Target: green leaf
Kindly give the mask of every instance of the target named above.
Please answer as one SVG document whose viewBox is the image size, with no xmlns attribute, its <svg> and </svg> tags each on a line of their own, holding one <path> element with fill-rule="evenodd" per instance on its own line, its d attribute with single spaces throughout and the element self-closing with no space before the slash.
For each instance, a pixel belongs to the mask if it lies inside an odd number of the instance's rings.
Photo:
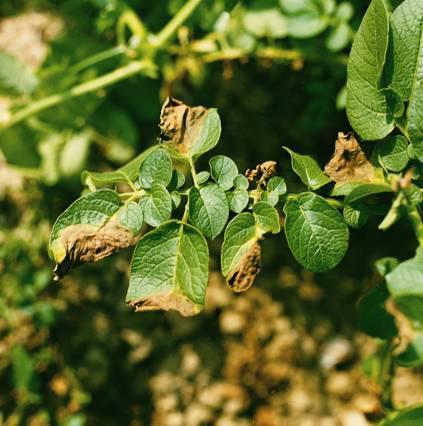
<svg viewBox="0 0 423 426">
<path fill-rule="evenodd" d="M 386 78 L 391 87 L 401 96 L 402 100 L 408 102 L 406 129 L 419 159 L 423 162 L 423 39 L 422 35 L 423 17 L 423 5 L 421 1 L 417 0 L 406 0 L 398 6 L 391 17 L 391 39 L 387 64 L 386 69 Z"/>
<path fill-rule="evenodd" d="M 246 31 L 258 37 L 284 38 L 288 33 L 288 27 L 286 18 L 280 9 L 277 0 L 255 0 L 248 8 L 243 17 L 243 25 Z"/>
<path fill-rule="evenodd" d="M 407 141 L 405 137 L 401 135 L 393 135 L 385 140 L 381 141 L 376 144 L 376 153 L 382 166 L 386 169 L 395 172 L 399 172 L 407 166 L 409 159 L 407 151 L 408 151 L 408 145 Z"/>
<path fill-rule="evenodd" d="M 147 149 L 125 165 L 115 171 L 98 173 L 98 172 L 83 171 L 81 175 L 81 179 L 84 185 L 93 184 L 99 186 L 106 186 L 118 183 L 126 183 L 129 181 L 134 181 L 138 175 L 140 166 L 147 156 L 159 148 L 160 146 L 156 145 Z"/>
<path fill-rule="evenodd" d="M 288 244 L 295 258 L 306 268 L 315 272 L 324 272 L 333 268 L 343 259 L 348 247 L 349 233 L 348 228 L 339 212 L 327 202 L 324 198 L 309 192 L 305 192 L 292 199 L 288 200 L 284 207 L 284 211 L 286 216 L 285 226 L 285 232 Z"/>
<path fill-rule="evenodd" d="M 151 226 L 156 227 L 171 218 L 172 206 L 172 199 L 166 188 L 161 184 L 154 183 L 149 194 L 140 199 L 140 204 L 142 208 L 145 222 Z"/>
<path fill-rule="evenodd" d="M 211 174 L 207 171 L 202 171 L 196 175 L 196 182 L 198 185 L 202 185 L 204 183 L 209 179 L 210 175 Z"/>
<path fill-rule="evenodd" d="M 172 177 L 170 182 L 167 188 L 171 191 L 181 188 L 185 183 L 185 175 L 178 170 L 174 169 L 172 173 Z"/>
<path fill-rule="evenodd" d="M 388 44 L 389 22 L 388 8 L 384 0 L 373 0 L 368 9 L 355 36 L 348 62 L 347 75 L 347 112 L 348 118 L 353 128 L 364 140 L 379 140 L 388 135 L 394 128 L 394 120 L 390 113 L 385 94 L 380 91 L 381 74 L 384 66 Z"/>
<path fill-rule="evenodd" d="M 279 195 L 277 191 L 263 191 L 261 195 L 261 196 L 260 200 L 267 203 L 272 206 L 276 206 L 279 201 Z"/>
<path fill-rule="evenodd" d="M 396 258 L 392 257 L 386 257 L 379 259 L 375 262 L 375 266 L 378 273 L 383 277 L 384 277 L 396 267 L 399 263 L 399 262 Z"/>
<path fill-rule="evenodd" d="M 118 219 L 119 210 L 124 206 L 116 192 L 108 189 L 103 189 L 83 196 L 70 205 L 57 219 L 52 229 L 49 242 L 50 249 L 57 264 L 55 270 L 55 280 L 65 275 L 74 264 L 97 261 L 122 248 L 135 244 L 135 236 L 129 229 L 121 225 Z"/>
<path fill-rule="evenodd" d="M 271 192 L 274 191 L 278 193 L 278 195 L 284 195 L 287 191 L 287 186 L 285 181 L 286 180 L 282 178 L 277 176 L 274 176 L 268 181 L 267 186 L 267 190 Z"/>
<path fill-rule="evenodd" d="M 218 155 L 209 160 L 211 176 L 220 187 L 225 191 L 232 189 L 234 180 L 238 175 L 238 169 L 234 161 L 228 157 L 223 155 Z"/>
<path fill-rule="evenodd" d="M 125 204 L 123 208 L 120 209 L 118 216 L 118 221 L 121 225 L 130 230 L 133 235 L 138 235 L 141 229 L 143 222 L 143 213 L 142 209 L 139 204 L 133 201 L 129 201 L 129 202 Z"/>
<path fill-rule="evenodd" d="M 74 176 L 79 174 L 85 165 L 87 159 L 92 138 L 92 131 L 88 129 L 86 130 L 72 135 L 67 139 L 59 157 L 59 165 L 62 176 Z"/>
<path fill-rule="evenodd" d="M 354 8 L 352 4 L 349 2 L 341 2 L 338 6 L 336 13 L 336 17 L 341 20 L 345 22 L 349 21 L 353 16 L 354 12 Z"/>
<path fill-rule="evenodd" d="M 35 366 L 33 360 L 26 350 L 20 345 L 15 345 L 17 346 L 12 347 L 11 352 L 12 370 L 13 388 L 20 391 L 25 390 L 29 390 L 35 371 Z"/>
<path fill-rule="evenodd" d="M 300 178 L 303 183 L 310 189 L 315 190 L 325 185 L 331 181 L 331 179 L 323 173 L 318 164 L 314 159 L 309 156 L 305 155 L 301 155 L 296 153 L 287 147 L 282 147 L 291 155 L 291 164 L 294 171 Z"/>
<path fill-rule="evenodd" d="M 139 184 L 144 188 L 151 188 L 155 184 L 160 184 L 165 187 L 168 186 L 172 178 L 172 161 L 168 153 L 162 148 L 160 148 L 150 153 L 140 165 Z"/>
<path fill-rule="evenodd" d="M 258 240 L 255 217 L 252 213 L 245 212 L 236 216 L 231 220 L 226 228 L 224 235 L 224 240 L 221 252 L 221 265 L 222 273 L 225 277 L 236 268 L 240 261 L 249 250 Z"/>
<path fill-rule="evenodd" d="M 239 174 L 234 178 L 233 183 L 235 187 L 236 188 L 243 189 L 247 190 L 249 187 L 249 182 L 245 175 Z"/>
<path fill-rule="evenodd" d="M 419 247 L 415 257 L 401 263 L 386 276 L 386 279 L 389 291 L 395 300 L 397 306 L 408 318 L 412 320 L 416 328 L 423 328 L 423 249 Z"/>
<path fill-rule="evenodd" d="M 5 93 L 9 93 L 23 95 L 29 95 L 33 93 L 38 83 L 38 79 L 29 66 L 21 62 L 16 58 L 3 52 L 0 52 L 0 92 Z"/>
<path fill-rule="evenodd" d="M 271 232 L 275 234 L 280 232 L 280 226 L 279 215 L 276 209 L 266 202 L 259 202 L 253 206 L 253 212 L 257 226 L 261 233 Z"/>
<path fill-rule="evenodd" d="M 358 229 L 362 227 L 367 223 L 368 215 L 368 210 L 365 204 L 360 203 L 356 203 L 353 205 L 346 205 L 343 210 L 343 216 L 345 221 L 349 226 L 353 228 Z"/>
<path fill-rule="evenodd" d="M 179 206 L 181 202 L 181 196 L 180 192 L 176 191 L 172 191 L 171 194 L 172 201 L 173 205 L 173 209 L 177 209 Z"/>
<path fill-rule="evenodd" d="M 395 412 L 389 415 L 388 418 L 381 422 L 378 426 L 421 426 L 423 415 L 423 405 L 416 405 Z"/>
<path fill-rule="evenodd" d="M 249 195 L 247 190 L 245 189 L 240 188 L 236 188 L 231 192 L 227 192 L 226 195 L 228 202 L 230 210 L 236 213 L 240 213 L 242 211 L 247 207 L 249 199 Z"/>
<path fill-rule="evenodd" d="M 126 301 L 138 311 L 165 310 L 173 309 L 185 316 L 195 315 L 201 311 L 204 305 L 208 274 L 208 263 L 209 257 L 207 243 L 203 236 L 192 226 L 176 221 L 170 221 L 143 236 L 134 251 L 131 267 L 130 282 L 127 294 Z"/>
<path fill-rule="evenodd" d="M 423 364 L 423 333 L 418 333 L 404 351 L 395 357 L 395 362 L 401 366 L 410 368 L 417 367 Z"/>
<path fill-rule="evenodd" d="M 202 120 L 196 136 L 195 143 L 190 147 L 189 153 L 192 158 L 197 158 L 203 154 L 213 149 L 217 144 L 219 140 L 221 132 L 221 123 L 219 115 L 216 109 L 209 109 Z"/>
<path fill-rule="evenodd" d="M 326 39 L 326 47 L 333 52 L 337 52 L 345 48 L 348 44 L 350 40 L 352 35 L 352 31 L 349 25 L 345 22 L 342 21 L 337 24 L 335 28 L 332 29 L 330 33 Z"/>
<path fill-rule="evenodd" d="M 385 303 L 389 296 L 386 286 L 384 283 L 375 287 L 362 297 L 363 298 L 359 301 L 358 310 L 359 327 L 370 336 L 382 339 L 389 339 L 397 335 L 397 329 L 394 318 L 391 314 L 386 311 L 385 307 Z"/>
<path fill-rule="evenodd" d="M 345 203 L 350 204 L 362 198 L 372 195 L 381 193 L 392 192 L 392 188 L 389 185 L 385 184 L 362 183 L 351 191 L 345 198 Z"/>
<path fill-rule="evenodd" d="M 198 228 L 205 236 L 211 239 L 216 238 L 223 230 L 229 216 L 229 208 L 225 193 L 217 184 L 208 184 L 207 185 L 199 189 L 192 187 L 189 192 L 189 218 L 192 224 Z"/>
</svg>

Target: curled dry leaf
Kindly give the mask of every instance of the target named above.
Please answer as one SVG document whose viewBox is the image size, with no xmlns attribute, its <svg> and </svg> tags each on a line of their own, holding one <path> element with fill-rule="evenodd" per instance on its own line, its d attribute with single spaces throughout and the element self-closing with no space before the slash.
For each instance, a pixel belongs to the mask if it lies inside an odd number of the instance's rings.
<svg viewBox="0 0 423 426">
<path fill-rule="evenodd" d="M 167 294 L 163 294 L 151 295 L 147 297 L 134 300 L 128 303 L 137 312 L 163 310 L 167 311 L 170 310 L 177 310 L 181 315 L 186 317 L 195 315 L 199 313 L 200 309 L 187 298 L 182 295 L 178 295 L 174 293 Z"/>
<path fill-rule="evenodd" d="M 160 139 L 164 142 L 177 150 L 181 154 L 185 156 L 196 141 L 196 136 L 201 129 L 201 125 L 208 109 L 202 106 L 190 107 L 186 105 L 181 101 L 168 96 L 162 107 L 159 126 L 160 130 Z"/>
<path fill-rule="evenodd" d="M 56 264 L 53 272 L 55 282 L 66 275 L 71 268 L 78 265 L 89 262 L 96 262 L 108 256 L 114 252 L 132 245 L 136 244 L 136 237 L 127 229 L 118 223 L 116 219 L 112 219 L 99 229 L 95 226 L 83 224 L 73 225 L 69 226 L 61 233 L 59 241 L 60 245 L 64 248 L 66 254 L 63 260 Z"/>
<path fill-rule="evenodd" d="M 261 247 L 259 241 L 255 241 L 241 259 L 232 271 L 230 271 L 227 277 L 227 281 L 231 288 L 236 292 L 243 292 L 249 289 L 252 285 L 256 277 L 260 271 L 261 259 Z"/>
<path fill-rule="evenodd" d="M 247 176 L 248 181 L 253 182 L 255 179 L 258 188 L 265 188 L 268 180 L 276 174 L 276 170 L 277 164 L 275 161 L 267 161 L 257 165 L 255 169 L 248 169 L 245 173 L 246 178 Z"/>
<path fill-rule="evenodd" d="M 332 157 L 325 167 L 325 172 L 331 179 L 337 183 L 352 181 L 355 182 L 371 182 L 374 177 L 374 169 L 353 133 L 344 134 L 343 132 L 339 132 L 335 145 L 335 151 Z"/>
</svg>

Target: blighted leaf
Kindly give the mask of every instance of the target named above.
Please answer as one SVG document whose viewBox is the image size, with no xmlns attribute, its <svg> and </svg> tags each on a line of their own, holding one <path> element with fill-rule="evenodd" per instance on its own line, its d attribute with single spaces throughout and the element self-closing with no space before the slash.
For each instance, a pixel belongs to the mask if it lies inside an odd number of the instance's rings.
<svg viewBox="0 0 423 426">
<path fill-rule="evenodd" d="M 249 195 L 247 189 L 236 188 L 232 191 L 226 193 L 226 195 L 228 202 L 230 210 L 236 213 L 240 213 L 241 212 L 247 207 L 249 199 Z"/>
<path fill-rule="evenodd" d="M 284 207 L 286 218 L 284 228 L 288 244 L 295 258 L 306 268 L 315 272 L 323 272 L 334 268 L 343 258 L 348 248 L 349 234 L 348 228 L 339 212 L 327 202 L 324 198 L 309 192 L 305 192 L 292 199 L 288 200 Z"/>
<path fill-rule="evenodd" d="M 182 102 L 173 98 L 167 98 L 162 107 L 160 119 L 160 138 L 170 150 L 171 153 L 179 155 L 183 157 L 191 157 L 195 158 L 212 149 L 218 142 L 221 131 L 221 127 L 219 115 L 215 109 L 208 109 L 202 106 L 189 107 Z"/>
<path fill-rule="evenodd" d="M 269 180 L 276 174 L 276 167 L 277 165 L 275 161 L 266 161 L 257 165 L 255 169 L 248 169 L 245 174 L 249 182 L 255 182 L 256 184 L 257 188 L 265 189 Z"/>
<path fill-rule="evenodd" d="M 374 169 L 353 133 L 344 134 L 343 132 L 339 132 L 338 137 L 335 143 L 335 151 L 327 165 L 325 167 L 325 172 L 331 179 L 337 183 L 350 182 L 348 181 L 359 182 L 371 182 L 374 177 Z"/>
<path fill-rule="evenodd" d="M 418 328 L 423 328 L 423 250 L 420 246 L 415 257 L 401 263 L 386 276 L 386 279 L 389 291 L 393 297 L 398 307 L 407 317 L 413 321 L 414 325 Z"/>
<path fill-rule="evenodd" d="M 139 204 L 133 201 L 130 201 L 124 205 L 120 210 L 118 214 L 118 221 L 121 225 L 130 230 L 133 235 L 138 235 L 141 229 L 143 222 L 143 212 Z"/>
<path fill-rule="evenodd" d="M 325 185 L 331 181 L 331 179 L 323 173 L 318 164 L 313 158 L 309 156 L 296 153 L 287 147 L 282 147 L 291 155 L 291 163 L 293 171 L 298 175 L 303 183 L 310 189 L 315 190 Z"/>
<path fill-rule="evenodd" d="M 389 24 L 389 18 L 388 9 L 385 0 L 373 0 L 368 9 L 355 36 L 348 62 L 347 73 L 347 101 L 346 106 L 348 118 L 355 132 L 362 138 L 366 140 L 379 140 L 388 135 L 394 128 L 395 124 L 385 95 L 380 89 L 381 76 L 385 61 L 388 44 Z"/>
<path fill-rule="evenodd" d="M 253 212 L 257 226 L 262 233 L 272 232 L 273 234 L 280 232 L 280 226 L 279 215 L 276 209 L 266 202 L 259 202 L 253 206 Z"/>
<path fill-rule="evenodd" d="M 228 272 L 227 281 L 230 287 L 236 292 L 243 292 L 249 289 L 252 285 L 256 277 L 260 271 L 261 263 L 261 247 L 259 241 L 256 240 L 243 255 L 233 269 Z"/>
<path fill-rule="evenodd" d="M 392 192 L 392 188 L 387 184 L 382 184 L 364 183 L 357 186 L 346 196 L 345 201 L 348 205 L 362 198 L 372 195 L 381 193 Z"/>
<path fill-rule="evenodd" d="M 385 308 L 385 303 L 389 296 L 386 286 L 384 283 L 373 288 L 365 295 L 360 299 L 358 307 L 358 316 L 360 328 L 370 336 L 383 339 L 388 339 L 394 337 L 397 333 L 397 329 L 394 318 Z"/>
<path fill-rule="evenodd" d="M 141 198 L 140 202 L 144 215 L 145 222 L 151 226 L 156 227 L 171 218 L 172 206 L 172 199 L 166 188 L 160 184 L 154 183 L 151 188 L 151 192 L 147 195 Z"/>
<path fill-rule="evenodd" d="M 159 148 L 149 154 L 141 164 L 139 174 L 139 182 L 142 188 L 151 188 L 153 184 L 160 184 L 166 187 L 170 182 L 172 178 L 172 161 L 168 153 L 163 148 Z"/>
<path fill-rule="evenodd" d="M 209 163 L 210 167 L 211 176 L 220 187 L 225 191 L 226 191 L 232 188 L 235 177 L 237 177 L 238 173 L 238 169 L 234 161 L 228 157 L 223 155 L 219 155 L 210 159 Z"/>
<path fill-rule="evenodd" d="M 406 167 L 409 160 L 407 151 L 409 146 L 405 137 L 401 135 L 395 135 L 391 136 L 385 140 L 378 142 L 376 146 L 376 153 L 381 164 L 385 169 L 395 172 L 399 172 Z"/>
<path fill-rule="evenodd" d="M 98 186 L 106 186 L 118 183 L 126 183 L 129 181 L 134 181 L 139 173 L 140 166 L 148 155 L 160 147 L 156 145 L 145 150 L 132 160 L 117 170 L 109 172 L 98 172 L 82 171 L 81 178 L 83 184 L 88 186 L 91 184 Z"/>
<path fill-rule="evenodd" d="M 229 216 L 229 208 L 225 193 L 217 184 L 208 184 L 201 188 L 192 187 L 189 192 L 189 218 L 192 224 L 198 228 L 206 237 L 213 239 L 217 237 L 223 230 Z"/>
<path fill-rule="evenodd" d="M 368 215 L 368 210 L 365 204 L 359 203 L 351 205 L 346 205 L 343 210 L 343 214 L 345 221 L 349 226 L 353 228 L 358 229 L 365 225 L 367 223 Z"/>
<path fill-rule="evenodd" d="M 53 226 L 50 237 L 49 246 L 57 264 L 54 272 L 56 280 L 63 277 L 72 266 L 87 262 L 95 262 L 118 250 L 135 244 L 135 235 L 118 221 L 118 212 L 124 205 L 115 191 L 104 189 L 86 195 L 78 199 L 66 210 L 60 215 Z"/>
<path fill-rule="evenodd" d="M 267 185 L 267 190 L 271 192 L 273 192 L 273 191 L 278 193 L 278 195 L 284 195 L 287 191 L 287 186 L 285 181 L 286 180 L 281 177 L 277 176 L 273 176 L 269 181 Z"/>
<path fill-rule="evenodd" d="M 190 316 L 198 313 L 203 309 L 208 276 L 208 249 L 206 240 L 194 227 L 177 221 L 170 221 L 143 236 L 135 249 L 132 261 L 130 281 L 126 301 L 138 311 L 165 310 L 175 310 L 184 316 Z"/>
</svg>

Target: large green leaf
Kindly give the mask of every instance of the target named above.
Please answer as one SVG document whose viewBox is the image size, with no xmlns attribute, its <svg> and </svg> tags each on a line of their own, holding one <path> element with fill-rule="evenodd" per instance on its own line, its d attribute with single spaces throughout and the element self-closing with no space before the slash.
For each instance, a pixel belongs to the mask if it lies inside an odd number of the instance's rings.
<svg viewBox="0 0 423 426">
<path fill-rule="evenodd" d="M 208 249 L 206 240 L 194 227 L 177 221 L 170 221 L 143 236 L 135 249 L 132 260 L 130 282 L 126 298 L 127 302 L 139 311 L 160 310 L 175 309 L 185 316 L 196 315 L 204 306 L 205 295 L 208 276 Z"/>
<path fill-rule="evenodd" d="M 317 162 L 311 157 L 306 155 L 303 155 L 296 153 L 287 147 L 282 147 L 291 155 L 291 164 L 294 171 L 300 178 L 303 183 L 310 189 L 315 190 L 325 185 L 331 181 L 331 179 L 323 173 Z"/>
<path fill-rule="evenodd" d="M 74 264 L 86 262 L 94 262 L 101 259 L 122 248 L 127 247 L 135 243 L 135 235 L 131 230 L 132 226 L 128 226 L 128 222 L 122 221 L 122 216 L 119 216 L 121 209 L 125 208 L 117 193 L 108 189 L 102 189 L 79 198 L 60 215 L 53 226 L 50 237 L 49 246 L 57 265 L 55 270 L 56 278 L 63 277 Z"/>
<path fill-rule="evenodd" d="M 0 51 L 0 92 L 10 92 L 22 95 L 29 95 L 34 91 L 38 83 L 38 80 L 36 76 L 28 66 L 14 57 Z"/>
<path fill-rule="evenodd" d="M 339 212 L 327 202 L 324 198 L 309 192 L 305 192 L 288 201 L 284 207 L 284 211 L 286 216 L 285 227 L 285 232 L 289 246 L 295 258 L 306 268 L 312 271 L 319 272 L 323 272 L 332 269 L 343 259 L 348 247 L 349 233 L 348 228 Z"/>
<path fill-rule="evenodd" d="M 405 0 L 394 12 L 391 18 L 391 39 L 389 53 L 386 70 L 386 78 L 391 87 L 401 96 L 402 100 L 408 102 L 407 117 L 407 130 L 417 156 L 423 162 L 423 3 L 419 0 Z"/>
<path fill-rule="evenodd" d="M 385 94 L 380 91 L 381 74 L 384 66 L 388 44 L 389 26 L 389 17 L 388 10 L 385 0 L 373 0 L 368 9 L 355 36 L 348 63 L 347 92 L 347 114 L 352 127 L 363 139 L 372 140 L 382 139 L 394 129 L 394 121 L 389 109 L 388 103 Z"/>
<path fill-rule="evenodd" d="M 397 305 L 402 312 L 413 321 L 416 328 L 423 328 L 423 248 L 419 248 L 415 257 L 401 263 L 386 276 L 386 279 L 389 291 L 394 298 Z"/>
<path fill-rule="evenodd" d="M 229 217 L 229 208 L 225 193 L 217 184 L 207 184 L 207 185 L 199 189 L 193 186 L 189 192 L 189 216 L 191 223 L 195 226 L 206 236 L 211 239 L 213 239 L 221 233 Z"/>
</svg>

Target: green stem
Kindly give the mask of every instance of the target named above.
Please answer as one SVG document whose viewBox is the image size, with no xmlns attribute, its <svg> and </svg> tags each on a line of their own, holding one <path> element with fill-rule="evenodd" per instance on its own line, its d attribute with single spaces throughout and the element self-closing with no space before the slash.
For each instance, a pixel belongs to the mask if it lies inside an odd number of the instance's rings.
<svg viewBox="0 0 423 426">
<path fill-rule="evenodd" d="M 176 31 L 190 16 L 201 2 L 203 0 L 188 0 L 182 8 L 178 12 L 165 26 L 157 35 L 153 42 L 154 46 L 158 47 L 163 45 L 174 35 Z"/>
<path fill-rule="evenodd" d="M 384 349 L 380 379 L 380 385 L 382 390 L 381 401 L 384 408 L 388 412 L 393 410 L 392 393 L 392 383 L 395 371 L 395 366 L 392 355 L 392 351 L 394 346 L 392 339 L 386 343 L 386 347 Z"/>
<path fill-rule="evenodd" d="M 423 246 L 423 222 L 419 212 L 415 206 L 411 207 L 410 205 L 408 212 L 408 217 L 410 221 L 417 239 L 419 243 L 419 245 Z"/>
<path fill-rule="evenodd" d="M 197 182 L 197 175 L 194 163 L 191 157 L 189 159 L 190 170 L 194 185 L 197 188 L 199 188 L 199 186 Z"/>
<path fill-rule="evenodd" d="M 4 123 L 0 123 L 0 129 L 10 127 L 42 111 L 57 105 L 69 99 L 81 96 L 88 93 L 98 90 L 111 85 L 119 81 L 139 73 L 146 69 L 151 70 L 151 65 L 141 61 L 133 61 L 128 64 L 102 76 L 76 86 L 63 93 L 53 95 L 34 102 L 20 110 Z"/>
</svg>

